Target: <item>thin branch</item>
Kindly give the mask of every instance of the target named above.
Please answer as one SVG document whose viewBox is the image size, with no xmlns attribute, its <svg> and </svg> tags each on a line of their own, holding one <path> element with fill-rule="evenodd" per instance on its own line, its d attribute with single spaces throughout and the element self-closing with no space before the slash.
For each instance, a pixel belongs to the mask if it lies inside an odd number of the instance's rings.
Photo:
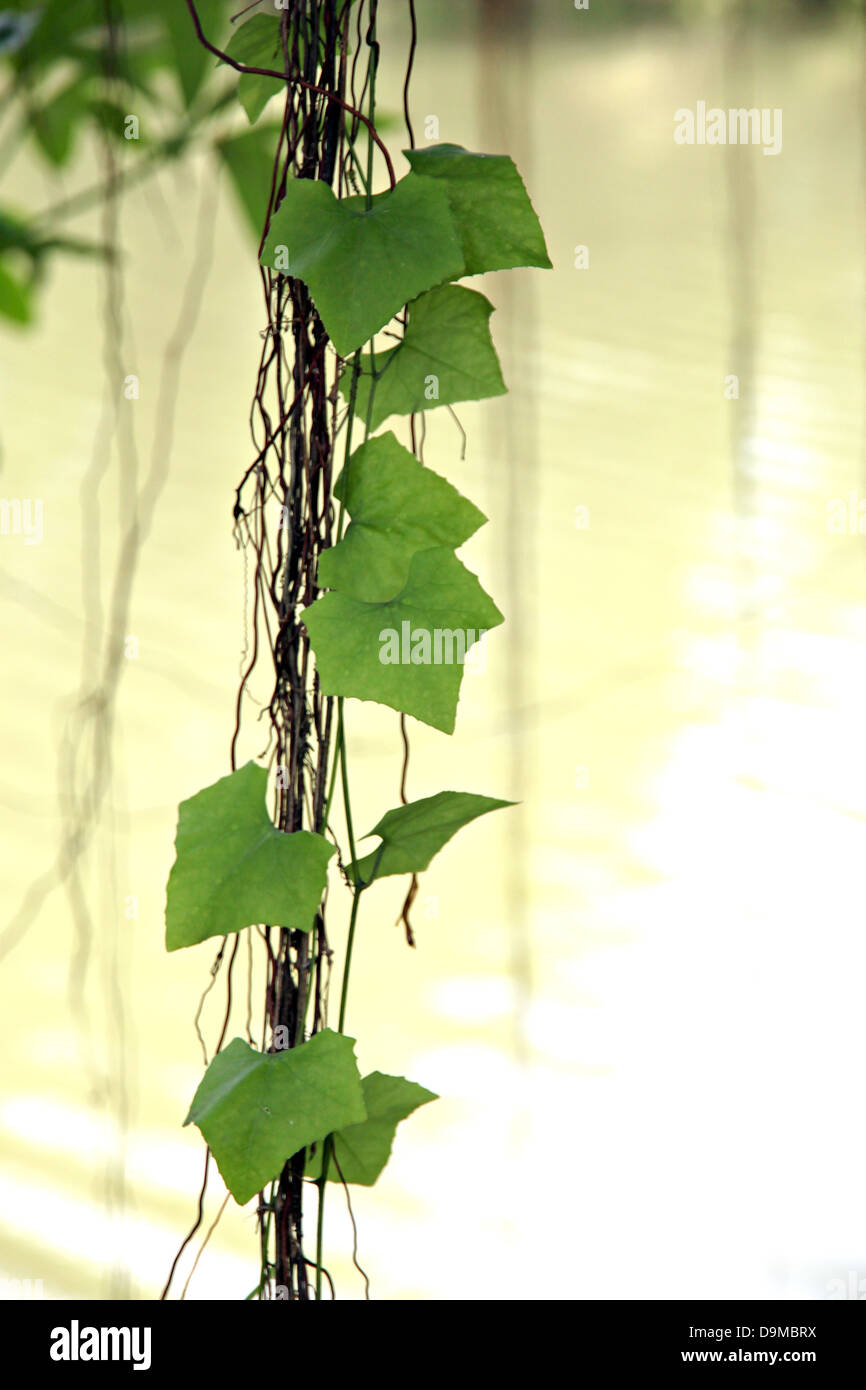
<svg viewBox="0 0 866 1390">
<path fill-rule="evenodd" d="M 184 1285 L 180 1297 L 180 1301 L 184 1300 L 190 1283 L 203 1253 L 226 1208 L 231 1194 L 227 1193 L 216 1217 L 207 1232 L 197 1253 Z"/>
</svg>

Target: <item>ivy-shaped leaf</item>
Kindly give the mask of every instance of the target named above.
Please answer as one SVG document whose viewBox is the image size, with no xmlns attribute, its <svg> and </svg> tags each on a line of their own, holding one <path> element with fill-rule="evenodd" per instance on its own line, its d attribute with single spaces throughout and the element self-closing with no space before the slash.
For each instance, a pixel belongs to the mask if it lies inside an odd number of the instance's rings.
<svg viewBox="0 0 866 1390">
<path fill-rule="evenodd" d="M 166 946 L 168 952 L 259 923 L 310 931 L 326 884 L 327 864 L 335 848 L 321 836 L 305 830 L 289 833 L 279 831 L 270 820 L 265 803 L 267 772 L 252 761 L 180 804 L 176 843 L 176 859 L 167 881 Z"/>
<path fill-rule="evenodd" d="M 422 294 L 408 306 L 408 324 L 401 344 L 376 355 L 374 364 L 369 353 L 364 355 L 357 385 L 356 414 L 365 421 L 372 383 L 371 367 L 375 365 L 377 377 L 369 423 L 373 430 L 392 414 L 408 414 L 448 404 L 491 397 L 507 392 L 489 329 L 489 319 L 494 307 L 484 295 L 461 286 L 443 285 Z M 351 372 L 343 372 L 340 390 L 349 397 Z"/>
<path fill-rule="evenodd" d="M 338 353 L 345 357 L 366 342 L 410 300 L 431 287 L 463 273 L 463 257 L 449 209 L 448 195 L 438 181 L 409 173 L 392 190 L 373 196 L 369 210 L 362 195 L 338 199 L 325 181 L 295 178 L 289 181 L 284 199 L 273 218 L 261 263 L 305 281 L 323 323 Z"/>
<path fill-rule="evenodd" d="M 327 592 L 301 615 L 311 637 L 323 693 L 374 701 L 411 715 L 443 732 L 453 733 L 465 652 L 490 629 L 504 621 L 501 614 L 473 574 L 466 569 L 450 549 L 439 547 L 417 552 L 411 559 L 406 585 L 393 599 L 382 603 L 366 603 L 340 591 Z"/>
<path fill-rule="evenodd" d="M 329 1181 L 373 1186 L 389 1160 L 398 1124 L 417 1109 L 439 1098 L 436 1094 L 417 1084 L 400 1077 L 375 1072 L 363 1078 L 362 1086 L 367 1119 L 361 1123 L 340 1129 L 334 1136 L 334 1147 L 328 1174 Z M 305 1172 L 307 1177 L 317 1179 L 321 1177 L 322 1161 L 322 1145 L 318 1144 L 308 1158 Z"/>
<path fill-rule="evenodd" d="M 225 49 L 226 54 L 245 66 L 282 70 L 283 62 L 280 34 L 280 23 L 278 15 L 257 13 L 241 25 L 235 28 Z M 251 74 L 241 74 L 238 80 L 237 95 L 251 125 L 258 119 L 268 102 L 284 85 L 277 79 Z"/>
<path fill-rule="evenodd" d="M 249 222 L 257 242 L 261 236 L 266 213 L 279 128 L 272 124 L 220 141 L 217 148 L 226 165 L 236 194 Z"/>
<path fill-rule="evenodd" d="M 509 156 L 472 153 L 455 144 L 444 144 L 428 148 L 404 151 L 415 173 L 441 182 L 447 190 L 453 217 L 461 239 L 465 265 L 464 274 L 470 275 L 500 269 L 527 266 L 551 268 L 541 226 L 513 160 Z"/>
<path fill-rule="evenodd" d="M 224 1181 L 237 1202 L 242 1205 L 280 1173 L 286 1161 L 296 1152 L 326 1137 L 330 1132 L 364 1121 L 366 1114 L 361 1081 L 354 1055 L 354 1039 L 325 1029 L 297 1047 L 272 1053 L 259 1053 L 238 1037 L 214 1057 L 195 1094 L 184 1124 L 195 1123 L 210 1147 Z"/>
<path fill-rule="evenodd" d="M 464 792 L 445 791 L 388 811 L 365 839 L 377 834 L 383 843 L 374 852 L 348 866 L 352 878 L 359 877 L 365 883 L 371 881 L 374 871 L 376 879 L 395 874 L 419 873 L 426 869 L 434 856 L 460 828 L 488 812 L 516 804 L 512 802 Z"/>
<path fill-rule="evenodd" d="M 398 594 L 406 585 L 412 557 L 417 551 L 439 546 L 454 548 L 466 541 L 487 519 L 444 478 L 420 462 L 389 432 L 365 442 L 353 455 L 334 487 L 335 496 L 343 499 L 351 521 L 341 542 L 321 555 L 318 570 L 318 585 L 341 591 L 368 603 L 384 602 Z"/>
</svg>

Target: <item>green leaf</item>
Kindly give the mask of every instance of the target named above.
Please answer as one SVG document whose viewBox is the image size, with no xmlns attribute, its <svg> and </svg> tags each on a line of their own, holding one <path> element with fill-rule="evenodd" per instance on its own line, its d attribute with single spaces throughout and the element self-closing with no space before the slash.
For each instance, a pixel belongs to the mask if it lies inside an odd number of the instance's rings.
<svg viewBox="0 0 866 1390">
<path fill-rule="evenodd" d="M 113 137 L 122 142 L 124 149 L 128 149 L 133 154 L 150 148 L 152 143 L 146 132 L 140 130 L 137 138 L 126 139 L 125 134 L 128 115 L 126 108 L 116 102 L 97 97 L 89 100 L 87 104 L 87 114 L 90 120 L 101 128 L 107 137 Z"/>
<path fill-rule="evenodd" d="M 279 91 L 282 85 L 276 79 L 254 74 L 241 74 L 238 80 L 237 97 L 247 116 L 248 121 L 252 125 L 258 120 L 268 103 Z M 265 64 L 254 64 L 261 66 Z"/>
<path fill-rule="evenodd" d="M 398 1124 L 420 1107 L 438 1098 L 436 1094 L 404 1078 L 375 1072 L 362 1079 L 363 1095 L 368 1118 L 364 1122 L 340 1129 L 334 1136 L 334 1148 L 329 1170 L 329 1180 L 367 1186 L 374 1185 L 389 1159 Z M 322 1166 L 322 1146 L 318 1145 L 308 1157 L 305 1173 L 308 1178 L 320 1179 Z"/>
<path fill-rule="evenodd" d="M 27 324 L 32 320 L 33 310 L 30 289 L 0 264 L 0 316 L 21 324 Z"/>
<path fill-rule="evenodd" d="M 286 1161 L 303 1148 L 326 1137 L 332 1131 L 364 1121 L 366 1113 L 360 1077 L 354 1055 L 354 1040 L 326 1028 L 298 1047 L 271 1053 L 259 1053 L 238 1037 L 214 1057 L 195 1094 L 184 1124 L 195 1123 L 210 1147 L 224 1181 L 237 1202 L 242 1205 L 280 1173 Z"/>
<path fill-rule="evenodd" d="M 198 40 L 189 11 L 183 0 L 162 0 L 159 6 L 168 34 L 177 78 L 187 106 L 191 106 L 207 77 L 210 70 L 212 56 Z M 207 38 L 218 47 L 224 31 L 225 0 L 197 0 L 196 7 L 202 29 Z"/>
<path fill-rule="evenodd" d="M 0 250 L 14 249 L 24 251 L 35 260 L 42 240 L 33 227 L 26 220 L 4 208 L 0 213 Z"/>
<path fill-rule="evenodd" d="M 246 66 L 281 70 L 283 66 L 279 16 L 259 13 L 235 29 L 224 51 L 238 62 Z M 258 119 L 268 102 L 284 85 L 277 79 L 242 73 L 238 79 L 237 94 L 251 125 Z"/>
<path fill-rule="evenodd" d="M 372 431 L 392 414 L 408 414 L 458 402 L 496 396 L 507 392 L 487 322 L 494 308 L 484 295 L 461 286 L 441 285 L 420 296 L 408 306 L 408 323 L 402 343 L 374 356 L 377 378 L 369 424 Z M 370 353 L 362 357 L 362 373 L 357 382 L 356 414 L 366 421 L 372 381 Z M 348 397 L 350 387 L 344 372 L 339 389 Z"/>
<path fill-rule="evenodd" d="M 44 105 L 33 108 L 30 112 L 30 123 L 37 143 L 48 161 L 56 167 L 61 167 L 68 162 L 80 121 L 88 114 L 87 86 L 77 78 Z"/>
<path fill-rule="evenodd" d="M 227 167 L 234 189 L 257 241 L 261 238 L 266 214 L 279 132 L 279 126 L 268 125 L 222 141 L 217 148 Z"/>
<path fill-rule="evenodd" d="M 242 65 L 283 71 L 284 60 L 278 15 L 259 12 L 234 30 L 224 51 Z M 280 79 L 242 73 L 238 79 L 237 96 L 247 115 L 250 124 L 254 124 L 268 103 L 286 84 Z M 290 53 L 296 42 L 300 67 L 303 73 L 306 63 L 306 27 L 302 25 L 290 29 L 288 44 Z M 319 55 L 321 60 L 325 52 L 327 29 L 327 12 L 325 4 L 319 7 Z M 381 117 L 377 114 L 376 126 L 378 131 L 383 128 Z M 337 50 L 342 50 L 341 38 L 338 34 L 336 45 Z M 340 9 L 341 16 L 347 6 L 342 5 Z M 345 51 L 352 52 L 348 45 Z"/>
<path fill-rule="evenodd" d="M 368 835 L 379 835 L 384 845 L 366 857 L 349 865 L 349 874 L 366 882 L 371 880 L 377 859 L 376 879 L 395 874 L 419 873 L 426 869 L 434 856 L 460 828 L 484 814 L 516 803 L 464 792 L 445 791 L 433 796 L 388 811 Z"/>
<path fill-rule="evenodd" d="M 463 654 L 487 631 L 504 620 L 476 577 L 467 570 L 450 549 L 439 547 L 418 552 L 411 559 L 407 583 L 398 595 L 385 603 L 365 603 L 342 592 L 328 591 L 301 615 L 311 637 L 323 693 L 374 701 L 411 715 L 447 733 L 453 732 L 462 671 Z"/>
<path fill-rule="evenodd" d="M 369 211 L 362 195 L 338 200 L 325 181 L 293 179 L 273 219 L 261 263 L 306 282 L 323 323 L 339 354 L 347 357 L 385 325 L 409 301 L 426 289 L 463 273 L 463 260 L 444 189 L 437 181 L 408 174 L 392 190 L 373 196 Z"/>
<path fill-rule="evenodd" d="M 282 832 L 273 825 L 265 805 L 267 772 L 252 761 L 180 804 L 176 843 L 176 859 L 167 881 L 166 946 L 168 952 L 260 923 L 310 931 L 325 887 L 328 862 L 335 848 L 321 836 L 308 831 Z"/>
<path fill-rule="evenodd" d="M 489 155 L 470 152 L 457 145 L 443 144 L 433 148 L 404 151 L 415 173 L 441 182 L 447 190 L 453 217 L 461 239 L 465 264 L 464 274 L 470 275 L 498 269 L 526 266 L 551 267 L 542 230 L 521 178 L 511 158 L 503 155 Z"/>
<path fill-rule="evenodd" d="M 487 519 L 443 477 L 423 465 L 389 432 L 366 442 L 355 452 L 334 487 L 335 496 L 343 499 L 352 520 L 338 546 L 324 552 L 318 566 L 318 585 L 347 593 L 365 602 L 385 602 L 405 588 L 413 553 L 434 547 L 457 547 L 469 538 Z"/>
</svg>

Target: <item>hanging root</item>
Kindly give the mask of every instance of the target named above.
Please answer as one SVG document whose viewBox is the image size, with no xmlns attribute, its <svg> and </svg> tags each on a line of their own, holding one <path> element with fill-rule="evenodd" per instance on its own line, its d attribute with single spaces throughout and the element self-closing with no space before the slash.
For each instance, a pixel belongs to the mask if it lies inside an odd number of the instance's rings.
<svg viewBox="0 0 866 1390">
<path fill-rule="evenodd" d="M 413 874 L 409 889 L 400 915 L 396 921 L 395 925 L 404 924 L 407 944 L 414 949 L 416 944 L 414 933 L 408 916 L 417 894 L 419 885 L 418 876 Z"/>
</svg>

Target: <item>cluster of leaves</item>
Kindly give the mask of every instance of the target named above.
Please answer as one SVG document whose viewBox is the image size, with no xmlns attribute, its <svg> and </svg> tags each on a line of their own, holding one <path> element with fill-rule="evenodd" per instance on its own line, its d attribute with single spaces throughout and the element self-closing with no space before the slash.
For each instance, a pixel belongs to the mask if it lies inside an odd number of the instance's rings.
<svg viewBox="0 0 866 1390">
<path fill-rule="evenodd" d="M 37 0 L 4 0 L 0 21 L 0 115 L 5 122 L 0 163 L 28 144 L 53 173 L 64 174 L 88 136 L 113 143 L 124 156 L 124 178 L 142 178 L 205 142 L 225 168 L 252 236 L 260 238 L 280 125 L 273 120 L 257 123 L 268 104 L 281 93 L 279 80 L 232 73 L 198 42 L 184 0 Z M 66 235 L 61 226 L 66 219 L 91 206 L 98 184 L 41 213 L 22 208 L 0 195 L 0 319 L 26 326 L 34 320 L 37 295 L 53 253 L 106 258 L 112 249 L 91 238 Z M 277 15 L 271 7 L 239 25 L 232 22 L 231 0 L 197 0 L 196 8 L 205 32 L 237 61 L 250 66 L 281 67 Z M 236 99 L 254 128 L 237 132 Z M 129 116 L 138 119 L 134 137 L 129 128 Z"/>
<path fill-rule="evenodd" d="M 435 1096 L 414 1083 L 378 1073 L 360 1078 L 350 1039 L 326 1029 L 291 1049 L 261 1054 L 238 1037 L 213 1059 L 195 1095 L 186 1122 L 197 1124 L 210 1146 L 227 1187 L 241 1204 L 278 1174 L 289 1157 L 309 1145 L 308 1176 L 321 1176 L 321 1141 L 334 1134 L 335 1169 L 328 1177 L 371 1186 L 388 1159 L 397 1123 Z M 267 772 L 251 762 L 181 804 L 173 865 L 167 888 L 166 945 L 170 951 L 236 932 L 261 922 L 311 932 L 334 848 L 323 836 L 307 831 L 285 834 L 272 825 L 265 803 Z M 387 812 L 370 834 L 380 836 L 380 848 L 348 868 L 353 879 L 367 884 L 376 876 L 421 872 L 457 830 L 480 815 L 510 803 L 464 793 L 446 792 Z"/>
<path fill-rule="evenodd" d="M 487 323 L 493 307 L 483 294 L 452 281 L 484 272 L 522 265 L 549 266 L 542 232 L 511 158 L 471 153 L 453 144 L 406 152 L 411 170 L 390 190 L 368 199 L 357 195 L 338 200 L 325 183 L 295 179 L 273 219 L 261 258 L 264 264 L 304 280 L 338 354 L 355 358 L 339 387 L 370 432 L 391 417 L 500 394 L 506 390 Z M 502 622 L 502 614 L 454 552 L 486 519 L 443 478 L 421 464 L 389 433 L 369 440 L 352 456 L 335 490 L 353 519 L 343 540 L 320 562 L 319 583 L 330 590 L 304 615 L 325 693 L 379 702 L 449 733 L 454 731 L 461 665 L 424 659 L 436 633 L 462 632 L 466 643 Z M 382 663 L 378 635 L 407 623 L 417 645 L 411 662 Z M 359 351 L 405 310 L 398 344 L 383 351 Z"/>
<path fill-rule="evenodd" d="M 337 544 L 322 554 L 317 577 L 320 595 L 303 613 L 324 695 L 378 702 L 450 734 L 454 728 L 462 669 L 460 661 L 431 662 L 428 651 L 436 633 L 464 633 L 467 644 L 502 621 L 501 613 L 455 552 L 486 520 L 474 504 L 402 446 L 392 431 L 370 435 L 387 420 L 444 405 L 498 395 L 506 390 L 489 330 L 490 301 L 457 280 L 505 267 L 550 265 L 539 223 L 513 161 L 448 144 L 406 152 L 410 170 L 385 193 L 337 197 L 326 182 L 292 179 L 269 226 L 261 264 L 305 284 L 342 367 L 338 387 L 365 427 L 365 442 L 349 456 L 333 491 L 342 511 Z M 359 1075 L 352 1038 L 326 1029 L 261 1053 L 237 1037 L 212 1060 L 186 1117 L 199 1127 L 233 1196 L 243 1203 L 277 1176 L 291 1157 L 305 1150 L 306 1175 L 370 1185 L 387 1162 L 397 1123 L 434 1096 L 401 1076 Z M 334 849 L 324 833 L 279 831 L 267 815 L 265 769 L 251 762 L 182 804 L 167 896 L 166 943 L 169 951 L 260 924 L 312 931 Z M 373 852 L 344 864 L 356 896 L 383 876 L 420 873 L 460 827 L 508 802 L 469 793 L 448 791 L 389 810 L 370 833 L 380 840 Z M 280 37 L 276 18 L 257 13 L 233 35 L 228 52 L 238 61 L 254 67 L 279 67 Z M 248 157 L 253 130 L 224 148 L 254 222 L 266 201 L 265 166 Z M 241 75 L 236 92 L 252 127 L 280 85 L 270 77 Z M 414 646 L 409 661 L 381 661 L 381 633 L 407 626 Z M 390 329 L 396 344 L 382 351 L 376 336 Z"/>
<path fill-rule="evenodd" d="M 398 1122 L 437 1096 L 407 1079 L 375 1072 L 361 1079 L 354 1055 L 354 1039 L 326 1028 L 295 1049 L 261 1053 L 238 1037 L 215 1057 L 195 1094 L 185 1123 L 196 1123 L 212 1149 L 227 1186 L 239 1203 L 244 1204 L 278 1174 L 289 1156 L 308 1147 L 307 1176 L 317 1179 L 322 1175 L 322 1142 L 331 1135 L 337 1162 L 327 1175 L 333 1180 L 371 1187 L 388 1161 Z"/>
<path fill-rule="evenodd" d="M 304 619 L 315 653 L 324 692 L 378 702 L 450 733 L 454 727 L 462 668 L 458 661 L 430 662 L 436 632 L 479 635 L 502 622 L 502 614 L 453 551 L 482 525 L 485 517 L 444 479 L 418 461 L 390 432 L 367 441 L 351 458 L 335 489 L 352 518 L 344 538 L 320 560 L 318 581 L 330 590 L 306 611 Z M 402 631 L 408 622 L 416 660 L 382 662 L 381 633 Z"/>
</svg>

